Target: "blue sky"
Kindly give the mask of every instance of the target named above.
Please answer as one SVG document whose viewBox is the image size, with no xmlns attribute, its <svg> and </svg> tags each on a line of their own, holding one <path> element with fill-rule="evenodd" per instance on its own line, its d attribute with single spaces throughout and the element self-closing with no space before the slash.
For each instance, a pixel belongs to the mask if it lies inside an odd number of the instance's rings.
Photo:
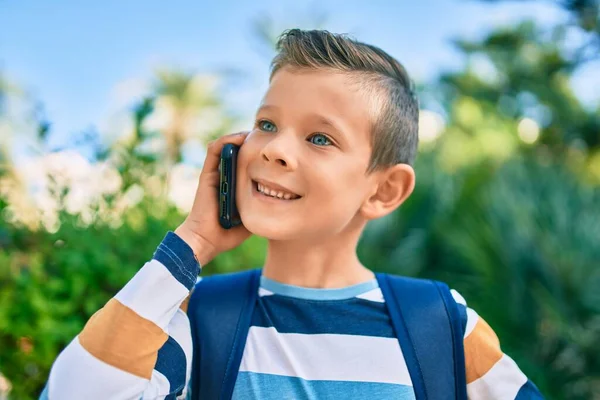
<svg viewBox="0 0 600 400">
<path fill-rule="evenodd" d="M 349 33 L 359 39 L 379 46 L 403 62 L 413 77 L 420 81 L 433 78 L 440 70 L 459 66 L 462 61 L 449 43 L 451 37 L 474 37 L 496 26 L 530 16 L 547 25 L 564 17 L 561 11 L 544 2 L 491 5 L 473 1 L 449 0 L 392 1 L 324 0 L 317 2 L 297 2 L 262 0 L 250 2 L 224 0 L 216 2 L 179 0 L 169 2 L 149 0 L 87 2 L 68 0 L 58 2 L 17 0 L 0 0 L 0 66 L 10 80 L 27 89 L 44 104 L 47 116 L 52 123 L 52 143 L 65 146 L 75 134 L 93 126 L 99 127 L 117 107 L 123 107 L 115 98 L 118 88 L 129 80 L 150 78 L 156 66 L 171 66 L 210 72 L 231 66 L 246 72 L 247 76 L 230 84 L 226 103 L 243 113 L 252 112 L 266 87 L 270 57 L 260 51 L 252 31 L 252 20 L 270 17 L 281 29 L 297 26 L 310 29 L 306 22 L 312 9 L 327 15 L 326 30 Z M 587 102 L 596 102 L 599 96 L 592 89 L 600 84 L 600 77 L 589 68 L 573 82 L 578 94 Z"/>
</svg>

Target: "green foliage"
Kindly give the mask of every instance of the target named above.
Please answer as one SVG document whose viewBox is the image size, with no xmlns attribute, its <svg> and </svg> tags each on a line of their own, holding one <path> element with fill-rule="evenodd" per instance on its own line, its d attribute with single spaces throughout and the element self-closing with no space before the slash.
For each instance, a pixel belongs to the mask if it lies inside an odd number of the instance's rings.
<svg viewBox="0 0 600 400">
<path fill-rule="evenodd" d="M 560 165 L 545 165 L 537 160 L 515 158 L 501 165 L 482 164 L 453 174 L 446 173 L 436 161 L 434 154 L 424 154 L 416 168 L 418 184 L 415 193 L 398 212 L 369 226 L 362 239 L 359 254 L 364 262 L 382 271 L 442 280 L 460 292 L 471 306 L 496 330 L 505 352 L 514 358 L 527 375 L 552 399 L 589 399 L 598 387 L 600 374 L 600 364 L 595 356 L 600 352 L 600 248 L 597 241 L 600 236 L 600 190 L 580 183 L 570 172 Z"/>
<path fill-rule="evenodd" d="M 57 232 L 49 233 L 42 231 L 34 232 L 5 225 L 0 226 L 0 333 L 0 369 L 13 384 L 12 398 L 20 399 L 30 398 L 41 391 L 48 375 L 50 366 L 57 355 L 80 331 L 90 316 L 104 305 L 151 257 L 156 247 L 168 230 L 173 230 L 185 217 L 171 206 L 157 207 L 154 200 L 147 198 L 127 212 L 122 225 L 118 229 L 100 220 L 86 227 L 77 215 L 61 214 L 62 224 Z M 221 256 L 203 268 L 204 275 L 260 266 L 262 254 L 262 241 L 254 239 L 234 252 Z"/>
<path fill-rule="evenodd" d="M 122 181 L 119 192 L 105 195 L 91 209 L 91 218 L 65 211 L 69 188 L 53 187 L 49 190 L 58 203 L 60 223 L 55 233 L 11 222 L 10 197 L 0 190 L 0 317 L 0 371 L 12 384 L 11 399 L 35 399 L 46 382 L 50 368 L 57 355 L 82 329 L 86 321 L 123 287 L 150 258 L 167 231 L 175 229 L 185 217 L 165 196 L 171 164 L 181 160 L 181 147 L 185 140 L 199 136 L 190 120 L 207 109 L 223 112 L 223 106 L 210 86 L 211 80 L 178 71 L 161 71 L 157 79 L 155 93 L 147 95 L 132 111 L 133 131 L 131 136 L 108 147 L 94 146 L 93 158 L 107 162 L 117 170 Z M 202 276 L 260 266 L 266 245 L 264 240 L 253 238 L 233 252 L 221 255 L 203 268 Z M 152 132 L 145 128 L 145 123 L 158 105 L 174 110 L 164 132 Z M 134 186 L 144 192 L 143 200 L 126 209 L 115 224 L 114 214 L 123 207 L 119 204 Z M 8 157 L 0 156 L 0 177 L 14 189 L 19 178 Z M 163 135 L 167 144 L 165 154 L 142 151 L 144 142 Z M 226 114 L 201 141 L 222 135 L 235 120 Z M 0 154 L 7 154 L 7 149 L 0 144 Z M 50 183 L 57 183 L 53 177 L 49 176 Z"/>
<path fill-rule="evenodd" d="M 453 138 L 447 141 L 449 163 L 464 164 L 471 161 L 462 157 L 459 161 L 454 153 L 459 149 L 477 151 L 465 151 L 467 158 L 503 158 L 516 150 L 542 152 L 560 162 L 571 164 L 584 164 L 591 168 L 579 171 L 586 177 L 600 183 L 600 109 L 591 109 L 580 102 L 570 86 L 570 80 L 573 74 L 583 63 L 577 52 L 569 51 L 569 35 L 574 32 L 569 26 L 559 25 L 546 32 L 531 21 L 525 21 L 513 27 L 500 28 L 479 40 L 454 40 L 455 45 L 467 61 L 464 70 L 442 73 L 437 83 L 423 90 L 423 101 L 424 107 L 442 108 L 450 121 L 448 132 Z M 531 118 L 539 127 L 539 137 L 531 143 L 524 143 L 518 136 L 518 123 L 523 118 Z"/>
<path fill-rule="evenodd" d="M 460 292 L 480 315 L 489 322 L 499 336 L 503 348 L 550 399 L 596 399 L 600 390 L 600 272 L 598 267 L 600 226 L 600 111 L 583 106 L 570 87 L 569 79 L 578 68 L 599 54 L 585 57 L 589 49 L 598 47 L 598 4 L 594 2 L 566 2 L 562 5 L 575 16 L 576 25 L 565 23 L 544 31 L 530 21 L 499 29 L 478 40 L 456 40 L 455 44 L 466 58 L 465 69 L 441 74 L 437 82 L 421 89 L 423 107 L 445 115 L 446 125 L 442 136 L 433 142 L 424 142 L 416 165 L 417 185 L 414 193 L 396 213 L 381 220 L 371 222 L 361 239 L 359 255 L 365 263 L 378 270 L 445 281 Z M 519 122 L 528 117 L 539 125 L 539 137 L 527 142 L 519 131 Z M 589 31 L 589 38 L 578 48 L 569 50 L 568 34 L 574 30 Z"/>
</svg>

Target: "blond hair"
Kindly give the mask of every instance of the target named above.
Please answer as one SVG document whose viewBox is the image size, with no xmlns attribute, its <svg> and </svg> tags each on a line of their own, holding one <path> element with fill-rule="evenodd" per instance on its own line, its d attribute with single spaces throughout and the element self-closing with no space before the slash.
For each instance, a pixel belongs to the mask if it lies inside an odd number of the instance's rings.
<svg viewBox="0 0 600 400">
<path fill-rule="evenodd" d="M 291 29 L 283 32 L 277 42 L 277 53 L 271 64 L 270 81 L 278 70 L 286 66 L 303 69 L 323 69 L 346 74 L 356 78 L 356 84 L 373 98 L 373 108 L 378 110 L 373 116 L 371 138 L 372 153 L 367 172 L 401 163 L 412 165 L 416 156 L 418 143 L 418 101 L 415 94 L 413 85 L 403 65 L 378 47 L 360 42 L 341 34 L 334 34 L 324 30 L 309 30 Z"/>
</svg>

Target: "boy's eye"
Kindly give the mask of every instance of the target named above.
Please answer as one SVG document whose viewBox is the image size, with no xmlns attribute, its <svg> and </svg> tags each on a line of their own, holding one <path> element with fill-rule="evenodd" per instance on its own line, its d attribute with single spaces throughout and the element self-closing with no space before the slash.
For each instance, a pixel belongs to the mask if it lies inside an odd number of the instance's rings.
<svg viewBox="0 0 600 400">
<path fill-rule="evenodd" d="M 329 138 L 326 135 L 318 133 L 309 138 L 310 142 L 319 146 L 324 146 L 331 145 L 332 143 Z"/>
<path fill-rule="evenodd" d="M 307 140 L 312 143 L 319 146 L 327 146 L 333 144 L 331 140 L 325 135 L 321 133 L 317 133 L 313 135 Z M 257 126 L 260 130 L 268 132 L 276 132 L 277 128 L 273 123 L 267 120 L 257 120 Z"/>
<path fill-rule="evenodd" d="M 264 131 L 274 132 L 276 129 L 275 125 L 269 121 L 265 120 L 259 120 L 258 123 L 258 128 Z"/>
</svg>

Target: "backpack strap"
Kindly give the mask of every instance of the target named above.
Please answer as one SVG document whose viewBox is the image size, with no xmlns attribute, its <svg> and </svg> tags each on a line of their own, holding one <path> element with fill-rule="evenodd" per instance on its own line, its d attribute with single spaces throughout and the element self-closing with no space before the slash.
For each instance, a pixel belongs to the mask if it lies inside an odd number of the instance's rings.
<svg viewBox="0 0 600 400">
<path fill-rule="evenodd" d="M 190 320 L 193 344 L 192 380 L 192 399 L 231 399 L 248 333 L 254 308 L 258 294 L 260 269 L 235 273 L 215 275 L 201 279 L 196 285 L 188 306 L 188 316 Z"/>
<path fill-rule="evenodd" d="M 396 276 L 383 273 L 375 273 L 383 295 L 411 377 L 417 400 L 447 400 L 452 399 L 467 400 L 462 323 L 463 319 L 447 285 L 436 281 Z"/>
</svg>

